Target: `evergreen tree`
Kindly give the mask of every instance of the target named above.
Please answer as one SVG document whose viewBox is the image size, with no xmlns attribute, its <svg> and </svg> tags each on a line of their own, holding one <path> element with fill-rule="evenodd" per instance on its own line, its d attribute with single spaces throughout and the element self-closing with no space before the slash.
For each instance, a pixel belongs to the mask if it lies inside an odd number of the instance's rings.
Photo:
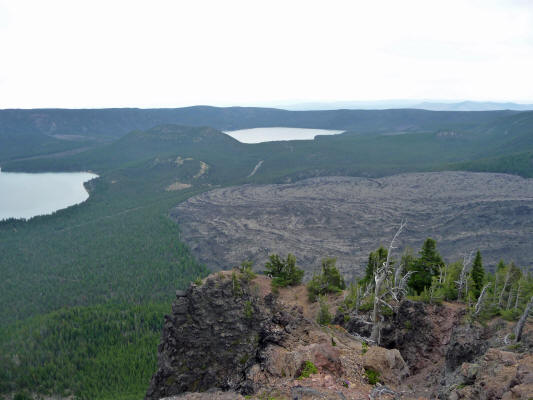
<svg viewBox="0 0 533 400">
<path fill-rule="evenodd" d="M 296 266 L 296 260 L 295 256 L 289 253 L 285 262 L 276 254 L 270 255 L 270 261 L 266 263 L 265 267 L 266 271 L 266 274 L 272 277 L 272 285 L 274 286 L 283 287 L 297 285 L 301 283 L 304 273 L 304 271 Z"/>
<path fill-rule="evenodd" d="M 309 300 L 312 302 L 316 301 L 317 296 L 331 293 L 340 292 L 346 288 L 344 279 L 336 267 L 336 258 L 328 258 L 322 260 L 322 273 L 319 275 L 315 275 L 307 285 L 309 296 Z"/>
<path fill-rule="evenodd" d="M 424 243 L 422 248 L 419 254 L 419 258 L 415 259 L 408 268 L 408 270 L 413 271 L 408 285 L 419 294 L 426 288 L 430 288 L 432 281 L 432 277 L 438 275 L 440 268 L 444 267 L 444 263 L 440 255 L 436 249 L 436 241 L 431 238 L 427 238 Z"/>
<path fill-rule="evenodd" d="M 374 252 L 370 252 L 364 278 L 361 281 L 362 284 L 367 284 L 373 281 L 373 277 L 375 272 L 377 268 L 385 263 L 388 255 L 388 250 L 381 246 Z"/>
<path fill-rule="evenodd" d="M 482 264 L 482 260 L 481 255 L 479 250 L 478 250 L 475 257 L 472 268 L 471 272 L 471 276 L 473 281 L 472 291 L 476 299 L 478 298 L 480 294 L 483 287 L 485 272 Z"/>
<path fill-rule="evenodd" d="M 331 322 L 332 318 L 326 299 L 324 296 L 319 296 L 319 305 L 320 305 L 318 314 L 317 318 L 317 322 L 321 325 L 327 325 Z"/>
</svg>

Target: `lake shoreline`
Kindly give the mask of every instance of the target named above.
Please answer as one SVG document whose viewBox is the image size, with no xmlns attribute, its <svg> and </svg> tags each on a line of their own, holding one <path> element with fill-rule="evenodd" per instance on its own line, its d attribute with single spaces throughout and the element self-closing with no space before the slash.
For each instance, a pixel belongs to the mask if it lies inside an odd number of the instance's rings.
<svg viewBox="0 0 533 400">
<path fill-rule="evenodd" d="M 243 129 L 223 132 L 242 143 L 253 144 L 277 141 L 308 140 L 314 140 L 316 136 L 325 135 L 336 135 L 345 132 L 344 130 L 318 129 L 283 127 L 257 127 L 259 128 Z"/>
<path fill-rule="evenodd" d="M 0 171 L 0 221 L 11 219 L 17 219 L 28 220 L 36 216 L 49 215 L 55 212 L 86 201 L 90 195 L 85 186 L 86 183 L 100 176 L 91 172 L 50 172 L 36 173 Z"/>
</svg>

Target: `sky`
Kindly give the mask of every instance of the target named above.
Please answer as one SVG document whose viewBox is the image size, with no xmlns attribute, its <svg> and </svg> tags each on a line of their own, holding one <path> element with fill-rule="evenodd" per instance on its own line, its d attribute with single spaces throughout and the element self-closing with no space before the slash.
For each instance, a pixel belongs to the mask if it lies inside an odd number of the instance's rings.
<svg viewBox="0 0 533 400">
<path fill-rule="evenodd" d="M 177 107 L 200 104 L 223 105 L 242 105 L 321 101 L 366 101 L 390 99 L 422 99 L 533 102 L 533 0 L 347 0 L 266 0 L 171 0 L 125 0 L 0 0 L 0 108 L 64 107 L 69 108 L 130 107 Z"/>
</svg>

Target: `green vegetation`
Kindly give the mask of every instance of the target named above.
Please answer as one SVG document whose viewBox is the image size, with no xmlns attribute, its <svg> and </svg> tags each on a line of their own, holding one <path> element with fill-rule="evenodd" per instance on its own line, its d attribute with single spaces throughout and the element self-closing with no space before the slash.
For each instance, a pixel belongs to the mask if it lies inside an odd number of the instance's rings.
<svg viewBox="0 0 533 400">
<path fill-rule="evenodd" d="M 362 344 L 362 354 L 365 354 L 368 350 L 368 343 L 365 341 L 363 341 Z"/>
<path fill-rule="evenodd" d="M 412 300 L 430 303 L 440 303 L 444 301 L 459 301 L 465 303 L 471 312 L 470 317 L 483 322 L 498 315 L 509 321 L 517 321 L 533 293 L 533 273 L 519 268 L 512 263 L 507 265 L 501 260 L 493 274 L 483 269 L 481 252 L 477 252 L 473 261 L 466 254 L 462 262 L 453 262 L 446 265 L 437 251 L 436 241 L 428 237 L 424 242 L 417 258 L 408 251 L 403 254 L 399 263 L 390 259 L 391 265 L 399 265 L 401 269 L 399 273 L 393 267 L 389 273 L 388 287 L 380 290 L 381 305 L 378 309 L 378 314 L 382 317 L 392 316 L 405 295 Z M 339 308 L 338 313 L 347 316 L 352 309 L 366 312 L 374 309 L 374 276 L 362 278 L 356 285 L 351 285 L 343 303 Z M 375 261 L 380 251 L 370 253 L 367 271 L 375 272 Z M 407 288 L 401 278 L 406 270 L 409 275 L 405 275 L 405 279 L 409 278 Z M 404 329 L 412 329 L 411 324 L 408 320 Z M 385 257 L 385 251 L 381 251 L 381 256 Z"/>
<path fill-rule="evenodd" d="M 313 276 L 307 286 L 309 298 L 311 302 L 315 302 L 318 296 L 330 293 L 338 293 L 345 289 L 346 286 L 343 278 L 336 267 L 336 258 L 328 258 L 323 260 L 322 261 L 322 270 L 321 274 Z"/>
<path fill-rule="evenodd" d="M 232 280 L 232 292 L 234 297 L 241 297 L 243 294 L 243 292 L 240 281 L 240 277 L 238 277 L 236 272 L 233 269 L 231 278 Z"/>
<path fill-rule="evenodd" d="M 356 308 L 357 304 L 358 301 L 361 296 L 360 292 L 361 288 L 361 284 L 353 284 L 353 283 L 349 285 L 347 292 L 345 295 L 344 302 L 344 306 L 347 310 L 351 310 L 355 308 Z"/>
<path fill-rule="evenodd" d="M 375 252 L 371 252 L 369 255 L 364 278 L 359 282 L 362 284 L 367 284 L 371 282 L 375 273 L 376 269 L 385 263 L 388 255 L 388 250 L 381 246 Z"/>
<path fill-rule="evenodd" d="M 485 272 L 482 264 L 482 260 L 480 251 L 478 250 L 475 257 L 472 268 L 471 275 L 473 283 L 473 294 L 476 299 L 478 298 L 481 292 L 484 282 Z"/>
<path fill-rule="evenodd" d="M 440 268 L 444 267 L 444 263 L 441 256 L 436 250 L 436 241 L 428 237 L 424 243 L 420 253 L 420 257 L 416 259 L 408 266 L 408 270 L 413 272 L 409 281 L 409 286 L 418 293 L 420 293 L 425 289 L 431 286 L 433 277 L 439 274 Z"/>
<path fill-rule="evenodd" d="M 298 379 L 308 378 L 311 374 L 315 374 L 319 372 L 317 368 L 312 362 L 307 360 L 303 363 L 302 367 L 302 371 Z"/>
<path fill-rule="evenodd" d="M 285 261 L 280 258 L 277 254 L 270 255 L 270 261 L 265 264 L 265 273 L 272 277 L 272 287 L 281 287 L 292 286 L 300 284 L 304 275 L 304 271 L 296 266 L 296 259 L 294 255 L 288 254 Z"/>
<path fill-rule="evenodd" d="M 26 222 L 9 220 L 0 223 L 0 268 L 3 278 L 0 282 L 0 300 L 4 306 L 0 310 L 0 319 L 4 324 L 68 306 L 92 305 L 111 302 L 141 304 L 151 302 L 170 301 L 176 289 L 184 289 L 193 279 L 207 275 L 207 269 L 195 260 L 185 245 L 179 241 L 179 227 L 167 217 L 168 208 L 188 195 L 168 195 L 165 191 L 159 196 L 153 196 L 150 203 L 142 205 L 143 197 L 138 188 L 131 188 L 139 194 L 136 204 L 128 188 L 117 189 L 109 180 L 122 178 L 114 177 L 103 177 L 91 184 L 94 195 L 88 202 L 59 212 L 51 216 L 39 217 Z M 124 186 L 130 183 L 123 177 Z"/>
<path fill-rule="evenodd" d="M 374 385 L 375 385 L 380 382 L 380 373 L 377 371 L 373 369 L 369 368 L 365 368 L 365 375 L 367 379 L 369 384 Z"/>
<path fill-rule="evenodd" d="M 256 277 L 256 275 L 253 271 L 252 269 L 253 263 L 250 261 L 243 261 L 240 266 L 239 270 L 241 274 L 241 279 L 248 283 Z"/>
<path fill-rule="evenodd" d="M 317 322 L 321 325 L 328 325 L 332 320 L 332 316 L 330 312 L 329 313 L 329 309 L 325 296 L 320 296 L 318 297 L 319 305 L 319 311 L 317 317 Z"/>
<path fill-rule="evenodd" d="M 167 304 L 147 304 L 140 306 L 119 304 L 69 308 L 30 318 L 22 323 L 15 324 L 1 331 L 2 340 L 0 344 L 0 392 L 38 392 L 44 394 L 58 394 L 66 396 L 73 393 L 81 399 L 138 399 L 144 396 L 148 383 L 156 367 L 157 357 L 157 345 L 160 339 L 163 313 L 169 312 L 170 308 Z"/>
<path fill-rule="evenodd" d="M 193 281 L 195 285 L 200 286 L 202 285 L 203 281 L 201 277 L 198 277 Z"/>
<path fill-rule="evenodd" d="M 247 319 L 251 319 L 253 315 L 253 307 L 251 302 L 249 301 L 245 301 L 244 310 L 244 314 Z"/>
</svg>

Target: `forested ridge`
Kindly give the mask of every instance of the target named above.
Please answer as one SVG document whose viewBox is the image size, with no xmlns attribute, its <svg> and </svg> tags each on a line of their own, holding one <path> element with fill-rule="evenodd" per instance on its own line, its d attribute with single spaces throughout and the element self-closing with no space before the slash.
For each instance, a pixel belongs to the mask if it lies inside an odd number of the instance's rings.
<svg viewBox="0 0 533 400">
<path fill-rule="evenodd" d="M 74 395 L 82 399 L 142 399 L 150 378 L 156 367 L 156 349 L 160 339 L 163 314 L 169 312 L 169 304 L 147 304 L 142 305 L 112 304 L 62 309 L 45 315 L 33 317 L 20 324 L 15 324 L 0 331 L 4 339 L 0 344 L 0 390 L 5 393 L 16 392 L 22 399 L 34 392 L 45 394 Z"/>
</svg>

